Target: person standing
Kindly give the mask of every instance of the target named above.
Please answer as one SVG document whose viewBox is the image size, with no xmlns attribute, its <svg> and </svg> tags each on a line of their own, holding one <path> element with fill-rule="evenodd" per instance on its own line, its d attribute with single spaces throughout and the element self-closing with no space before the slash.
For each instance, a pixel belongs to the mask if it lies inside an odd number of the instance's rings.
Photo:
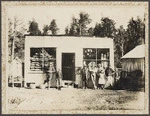
<svg viewBox="0 0 150 116">
<path fill-rule="evenodd" d="M 60 70 L 61 69 L 58 69 L 56 75 L 57 87 L 58 90 L 61 90 L 61 86 L 62 78 L 62 74 Z"/>
<path fill-rule="evenodd" d="M 87 70 L 88 72 L 87 66 L 84 66 L 82 70 L 82 85 L 85 90 L 87 87 Z"/>
<path fill-rule="evenodd" d="M 96 86 L 96 76 L 97 68 L 95 64 L 95 62 L 91 62 L 90 64 L 89 62 L 89 69 L 91 76 L 92 81 L 94 86 L 94 89 L 98 88 Z"/>
<path fill-rule="evenodd" d="M 54 75 L 56 72 L 55 67 L 54 69 L 54 65 L 51 61 L 50 64 L 50 66 L 48 72 L 48 90 L 51 86 L 51 81 L 54 76 Z"/>
<path fill-rule="evenodd" d="M 113 86 L 113 75 L 114 71 L 111 67 L 111 65 L 108 65 L 108 66 L 105 71 L 105 74 L 107 78 L 107 82 L 110 83 L 111 86 Z"/>
<path fill-rule="evenodd" d="M 104 89 L 105 83 L 105 73 L 104 66 L 103 68 L 101 64 L 98 65 L 97 74 L 99 78 L 98 81 L 98 89 L 101 89 L 99 88 Z"/>
</svg>

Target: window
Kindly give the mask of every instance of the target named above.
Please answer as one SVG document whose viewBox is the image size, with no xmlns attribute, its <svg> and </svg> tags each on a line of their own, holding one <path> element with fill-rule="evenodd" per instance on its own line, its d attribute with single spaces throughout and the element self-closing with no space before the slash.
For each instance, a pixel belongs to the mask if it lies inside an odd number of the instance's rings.
<svg viewBox="0 0 150 116">
<path fill-rule="evenodd" d="M 84 48 L 83 51 L 83 65 L 87 65 L 91 62 L 95 62 L 97 64 L 101 63 L 105 68 L 107 67 L 109 63 L 109 59 L 110 55 L 109 50 L 108 48 Z"/>
<path fill-rule="evenodd" d="M 56 48 L 30 48 L 30 70 L 33 71 L 44 71 L 48 69 L 49 67 L 50 62 L 52 62 L 56 67 Z"/>
</svg>

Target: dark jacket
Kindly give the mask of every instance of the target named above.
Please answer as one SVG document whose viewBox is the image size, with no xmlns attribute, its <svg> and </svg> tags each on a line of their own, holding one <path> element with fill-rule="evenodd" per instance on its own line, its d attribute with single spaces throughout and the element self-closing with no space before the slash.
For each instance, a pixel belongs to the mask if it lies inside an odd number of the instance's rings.
<svg viewBox="0 0 150 116">
<path fill-rule="evenodd" d="M 82 80 L 85 81 L 86 79 L 86 69 L 84 67 L 81 72 L 82 76 Z"/>
<path fill-rule="evenodd" d="M 107 76 L 112 76 L 114 71 L 113 70 L 113 69 L 108 67 L 107 69 L 106 67 L 105 74 Z"/>
</svg>

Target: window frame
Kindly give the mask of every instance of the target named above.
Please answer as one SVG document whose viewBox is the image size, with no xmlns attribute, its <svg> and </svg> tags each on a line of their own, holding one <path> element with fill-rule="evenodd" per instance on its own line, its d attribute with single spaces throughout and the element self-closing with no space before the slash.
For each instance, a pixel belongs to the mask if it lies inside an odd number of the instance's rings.
<svg viewBox="0 0 150 116">
<path fill-rule="evenodd" d="M 36 67 L 34 71 L 34 68 L 32 71 L 31 66 L 31 62 L 35 62 L 33 61 L 31 61 L 31 49 L 41 48 L 43 51 L 44 48 L 47 49 L 55 49 L 55 58 L 51 59 L 50 59 L 47 61 L 46 62 L 52 62 L 50 61 L 55 62 L 55 68 L 57 64 L 56 65 L 57 61 L 56 63 L 57 53 L 57 48 L 56 47 L 30 47 L 30 58 L 29 56 L 30 60 L 29 69 L 29 73 L 40 73 L 38 74 L 43 73 L 44 73 L 44 70 L 43 69 L 45 68 L 45 56 L 43 55 L 41 59 L 42 59 L 40 62 L 43 62 L 42 63 L 41 68 L 38 69 L 40 70 L 36 70 Z M 37 61 L 38 63 L 39 61 Z"/>
<path fill-rule="evenodd" d="M 109 65 L 110 61 L 110 48 L 83 48 L 83 66 L 84 64 L 84 60 L 85 62 L 89 61 L 87 62 L 91 61 L 92 63 L 92 61 L 96 62 L 96 66 L 98 62 L 108 62 Z M 84 55 L 85 51 L 84 53 L 85 49 L 95 49 L 96 51 L 96 58 L 94 59 L 88 59 L 84 58 Z M 107 59 L 102 59 L 98 58 L 98 50 L 101 50 L 104 49 L 108 50 L 109 54 L 109 58 Z M 87 64 L 87 63 L 86 62 L 86 64 Z"/>
</svg>

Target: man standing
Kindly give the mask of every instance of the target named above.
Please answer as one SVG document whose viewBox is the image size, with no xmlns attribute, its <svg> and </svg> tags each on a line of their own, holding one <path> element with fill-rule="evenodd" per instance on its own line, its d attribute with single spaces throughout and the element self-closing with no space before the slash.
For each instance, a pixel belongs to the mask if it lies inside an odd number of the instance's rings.
<svg viewBox="0 0 150 116">
<path fill-rule="evenodd" d="M 105 74 L 107 78 L 107 82 L 109 82 L 112 87 L 113 83 L 113 75 L 114 71 L 111 67 L 111 65 L 108 65 L 108 66 L 105 71 Z"/>
<path fill-rule="evenodd" d="M 82 85 L 85 90 L 87 87 L 87 70 L 88 72 L 87 66 L 84 66 L 82 70 Z"/>
</svg>

